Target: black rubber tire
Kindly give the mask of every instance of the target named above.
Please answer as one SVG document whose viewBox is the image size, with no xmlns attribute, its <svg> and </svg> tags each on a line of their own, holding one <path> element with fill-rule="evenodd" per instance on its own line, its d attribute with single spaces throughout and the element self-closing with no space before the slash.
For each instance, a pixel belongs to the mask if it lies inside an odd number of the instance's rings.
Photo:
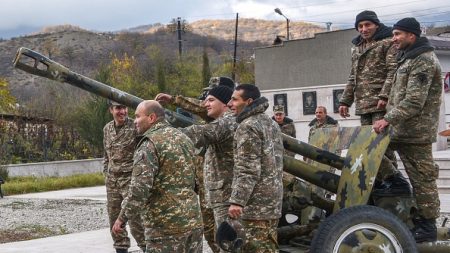
<svg viewBox="0 0 450 253">
<path fill-rule="evenodd" d="M 311 243 L 311 253 L 321 253 L 346 252 L 350 246 L 351 250 L 362 246 L 360 241 L 355 241 L 357 232 L 360 236 L 368 233 L 379 235 L 390 242 L 392 247 L 396 247 L 393 252 L 414 253 L 418 252 L 416 244 L 411 232 L 405 224 L 393 214 L 379 207 L 366 205 L 362 205 L 343 209 L 322 221 Z M 369 237 L 364 237 L 364 243 L 370 245 L 376 243 Z M 347 250 L 341 250 L 345 247 Z"/>
</svg>

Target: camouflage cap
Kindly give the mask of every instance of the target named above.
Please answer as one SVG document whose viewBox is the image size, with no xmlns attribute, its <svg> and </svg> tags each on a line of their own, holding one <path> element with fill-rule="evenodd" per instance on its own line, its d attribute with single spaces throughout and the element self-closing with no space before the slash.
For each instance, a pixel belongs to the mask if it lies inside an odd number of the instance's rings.
<svg viewBox="0 0 450 253">
<path fill-rule="evenodd" d="M 284 106 L 282 105 L 275 105 L 273 108 L 273 110 L 274 114 L 278 113 L 282 113 L 286 112 L 284 110 Z"/>
<path fill-rule="evenodd" d="M 209 86 L 204 90 L 209 90 L 217 86 L 222 85 L 227 87 L 233 90 L 235 89 L 235 85 L 234 81 L 230 78 L 226 77 L 212 77 L 211 79 L 210 77 Z"/>
<path fill-rule="evenodd" d="M 228 219 L 221 223 L 217 230 L 216 235 L 216 239 L 221 249 L 227 252 L 239 252 L 238 250 L 242 247 L 244 243 L 246 238 L 244 229 L 241 223 L 237 220 L 228 218 Z"/>
<path fill-rule="evenodd" d="M 123 105 L 113 100 L 109 99 L 108 100 L 107 102 L 109 106 L 123 106 Z"/>
</svg>

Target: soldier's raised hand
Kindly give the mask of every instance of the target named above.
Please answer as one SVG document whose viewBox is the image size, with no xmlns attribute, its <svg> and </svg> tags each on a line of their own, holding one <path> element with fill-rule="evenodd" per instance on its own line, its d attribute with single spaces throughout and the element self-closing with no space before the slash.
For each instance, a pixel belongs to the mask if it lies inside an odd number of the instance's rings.
<svg viewBox="0 0 450 253">
<path fill-rule="evenodd" d="M 172 101 L 172 96 L 168 94 L 162 93 L 160 93 L 156 95 L 155 100 L 161 104 L 161 105 L 165 105 L 169 103 L 170 103 L 171 99 Z"/>
</svg>

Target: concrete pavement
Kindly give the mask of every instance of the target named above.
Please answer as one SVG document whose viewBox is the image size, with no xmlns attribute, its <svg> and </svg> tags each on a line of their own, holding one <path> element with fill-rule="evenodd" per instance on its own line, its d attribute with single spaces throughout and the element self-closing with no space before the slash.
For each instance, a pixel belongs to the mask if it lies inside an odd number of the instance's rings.
<svg viewBox="0 0 450 253">
<path fill-rule="evenodd" d="M 110 236 L 108 228 L 100 230 L 76 233 L 33 240 L 0 244 L 0 252 L 3 253 L 62 253 L 114 253 L 112 246 L 112 240 Z M 104 186 L 98 187 L 90 187 L 48 192 L 18 195 L 5 198 L 33 198 L 56 199 L 87 199 L 102 200 L 106 201 L 106 190 Z M 446 213 L 450 213 L 450 194 L 440 194 L 441 204 L 441 212 Z M 129 252 L 140 252 L 134 240 L 132 240 L 132 246 Z M 204 245 L 205 249 L 209 247 Z"/>
<path fill-rule="evenodd" d="M 99 230 L 69 234 L 32 240 L 1 244 L 0 245 L 0 252 L 3 253 L 61 253 L 116 253 L 112 246 L 113 242 L 108 228 Z M 8 196 L 4 198 L 20 198 L 27 199 L 31 198 L 52 199 L 87 199 L 105 201 L 106 206 L 106 190 L 105 186 L 100 186 L 98 187 L 91 187 L 71 189 L 56 191 Z M 141 252 L 138 247 L 134 239 L 132 237 L 130 252 Z"/>
</svg>

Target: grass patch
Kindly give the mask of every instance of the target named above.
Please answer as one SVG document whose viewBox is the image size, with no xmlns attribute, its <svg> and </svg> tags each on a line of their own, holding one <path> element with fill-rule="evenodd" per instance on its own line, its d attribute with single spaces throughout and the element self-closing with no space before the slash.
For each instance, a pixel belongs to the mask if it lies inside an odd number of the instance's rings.
<svg viewBox="0 0 450 253">
<path fill-rule="evenodd" d="M 58 227 L 53 229 L 51 228 L 39 225 L 25 225 L 12 229 L 0 229 L 0 243 L 4 243 L 20 241 L 35 239 L 47 237 L 52 236 L 67 234 L 68 233 L 66 229 L 62 227 Z"/>
<path fill-rule="evenodd" d="M 9 204 L 0 205 L 0 207 L 2 207 L 9 208 L 9 207 L 14 210 L 23 209 L 28 207 L 32 204 L 26 202 L 20 201 L 14 201 Z"/>
<path fill-rule="evenodd" d="M 104 185 L 104 176 L 100 173 L 94 173 L 90 174 L 85 174 L 75 175 L 64 177 L 19 177 L 11 177 L 5 183 L 2 187 L 2 189 L 5 195 L 12 195 L 30 193 L 41 192 L 74 188 L 95 186 Z"/>
</svg>

